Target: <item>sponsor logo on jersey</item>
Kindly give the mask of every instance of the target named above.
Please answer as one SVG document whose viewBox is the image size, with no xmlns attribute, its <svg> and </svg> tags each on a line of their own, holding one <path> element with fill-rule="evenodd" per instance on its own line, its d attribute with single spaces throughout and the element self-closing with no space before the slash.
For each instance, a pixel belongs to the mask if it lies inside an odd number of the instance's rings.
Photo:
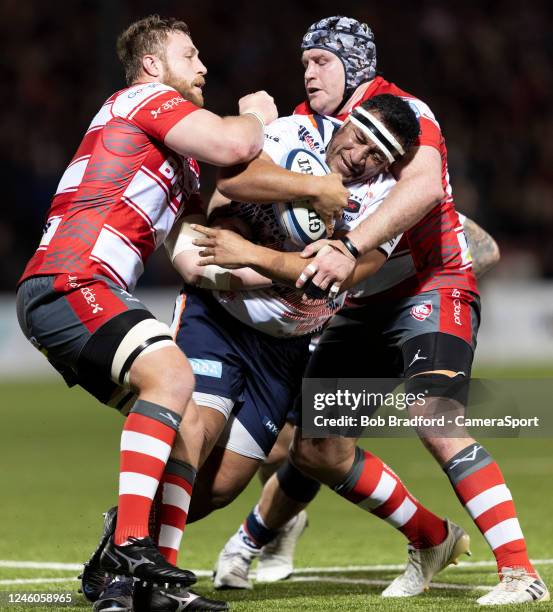
<svg viewBox="0 0 553 612">
<path fill-rule="evenodd" d="M 151 111 L 153 118 L 156 119 L 162 113 L 166 111 L 172 110 L 182 104 L 186 100 L 181 96 L 176 96 L 165 102 L 160 106 L 156 109 Z"/>
<path fill-rule="evenodd" d="M 355 214 L 359 212 L 361 206 L 361 202 L 359 202 L 352 198 L 351 197 L 348 201 L 347 205 L 344 210 L 344 211 Z"/>
<path fill-rule="evenodd" d="M 266 133 L 265 134 L 265 139 L 274 141 L 275 142 L 280 142 L 280 140 L 279 136 L 274 135 Z"/>
<path fill-rule="evenodd" d="M 419 321 L 423 321 L 431 315 L 433 308 L 431 303 L 424 303 L 413 306 L 410 312 L 411 316 L 415 319 Z"/>
<path fill-rule="evenodd" d="M 217 378 L 222 378 L 222 363 L 217 361 L 203 359 L 189 358 L 189 362 L 195 375 L 199 375 Z"/>
<path fill-rule="evenodd" d="M 159 83 L 152 83 L 150 84 L 130 92 L 127 96 L 127 98 L 131 99 L 135 97 L 144 91 L 144 89 L 150 89 L 155 88 L 159 86 Z"/>
<path fill-rule="evenodd" d="M 298 130 L 298 139 L 306 144 L 311 150 L 315 152 L 324 153 L 325 151 L 324 147 L 313 138 L 309 132 L 304 126 L 300 126 Z"/>
</svg>

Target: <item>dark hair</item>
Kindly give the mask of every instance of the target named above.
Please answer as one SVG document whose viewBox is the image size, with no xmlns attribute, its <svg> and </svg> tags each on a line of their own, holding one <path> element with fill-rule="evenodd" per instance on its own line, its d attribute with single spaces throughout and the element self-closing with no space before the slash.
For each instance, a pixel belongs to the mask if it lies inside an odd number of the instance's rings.
<svg viewBox="0 0 553 612">
<path fill-rule="evenodd" d="M 163 46 L 169 33 L 179 31 L 190 36 L 189 26 L 185 22 L 172 18 L 161 18 L 158 14 L 153 14 L 133 23 L 117 38 L 117 54 L 124 68 L 126 81 L 130 85 L 139 78 L 142 68 L 142 58 L 147 54 L 156 54 L 164 56 Z"/>
<path fill-rule="evenodd" d="M 398 140 L 406 151 L 416 143 L 420 130 L 419 122 L 417 117 L 410 104 L 400 97 L 389 94 L 382 94 L 373 97 L 363 102 L 360 106 L 367 111 L 377 113 L 380 119 Z"/>
</svg>

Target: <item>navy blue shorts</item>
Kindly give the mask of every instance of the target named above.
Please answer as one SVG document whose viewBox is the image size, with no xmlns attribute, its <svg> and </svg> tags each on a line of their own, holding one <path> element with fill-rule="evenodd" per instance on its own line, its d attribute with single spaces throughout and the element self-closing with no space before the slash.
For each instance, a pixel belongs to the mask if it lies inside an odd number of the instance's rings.
<svg viewBox="0 0 553 612">
<path fill-rule="evenodd" d="M 229 419 L 226 430 L 218 443 L 243 455 L 263 460 L 269 453 L 301 387 L 302 376 L 309 357 L 310 335 L 284 339 L 269 336 L 245 325 L 226 312 L 215 300 L 209 291 L 185 286 L 177 299 L 173 323 L 176 343 L 189 359 L 196 377 L 194 400 L 199 404 L 217 409 Z"/>
</svg>

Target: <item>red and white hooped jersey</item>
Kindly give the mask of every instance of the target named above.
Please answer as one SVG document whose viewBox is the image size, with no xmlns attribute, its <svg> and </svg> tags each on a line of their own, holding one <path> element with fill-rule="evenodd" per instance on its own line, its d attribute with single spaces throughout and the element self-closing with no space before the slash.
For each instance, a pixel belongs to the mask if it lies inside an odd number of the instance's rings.
<svg viewBox="0 0 553 612">
<path fill-rule="evenodd" d="M 20 282 L 32 276 L 72 273 L 91 278 L 97 275 L 107 276 L 127 290 L 132 290 L 143 271 L 145 262 L 154 250 L 163 243 L 172 226 L 187 204 L 190 215 L 199 208 L 199 167 L 194 159 L 173 152 L 162 143 L 168 131 L 183 118 L 200 108 L 182 97 L 175 89 L 160 83 L 147 83 L 132 86 L 116 93 L 107 100 L 93 119 L 75 155 L 61 178 L 49 210 L 42 239 L 36 252 L 27 265 Z"/>
<path fill-rule="evenodd" d="M 390 94 L 400 97 L 410 104 L 419 121 L 420 133 L 416 146 L 432 146 L 440 153 L 442 161 L 442 184 L 445 195 L 442 201 L 412 228 L 404 233 L 401 241 L 380 273 L 367 281 L 364 292 L 359 292 L 359 300 L 366 301 L 405 297 L 440 288 L 458 288 L 478 294 L 476 281 L 472 269 L 472 260 L 459 216 L 455 209 L 448 171 L 446 145 L 439 124 L 427 104 L 378 75 L 366 88 L 360 87 L 354 96 L 346 113 L 336 116 L 343 121 L 352 109 L 372 97 L 383 94 Z M 313 113 L 307 101 L 297 106 L 294 112 L 303 115 Z"/>
</svg>

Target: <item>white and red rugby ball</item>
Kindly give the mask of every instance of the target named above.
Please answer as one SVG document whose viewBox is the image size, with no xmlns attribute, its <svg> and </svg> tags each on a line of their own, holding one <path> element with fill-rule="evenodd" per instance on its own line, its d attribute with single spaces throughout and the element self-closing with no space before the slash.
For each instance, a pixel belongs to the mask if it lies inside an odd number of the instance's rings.
<svg viewBox="0 0 553 612">
<path fill-rule="evenodd" d="M 319 215 L 308 204 L 307 200 L 299 200 L 291 202 L 279 203 L 274 205 L 276 215 L 282 228 L 295 245 L 302 247 L 326 236 L 326 228 Z M 290 171 L 319 176 L 324 176 L 330 172 L 327 166 L 313 154 L 307 150 L 298 148 L 289 152 L 285 160 L 284 167 Z"/>
</svg>

